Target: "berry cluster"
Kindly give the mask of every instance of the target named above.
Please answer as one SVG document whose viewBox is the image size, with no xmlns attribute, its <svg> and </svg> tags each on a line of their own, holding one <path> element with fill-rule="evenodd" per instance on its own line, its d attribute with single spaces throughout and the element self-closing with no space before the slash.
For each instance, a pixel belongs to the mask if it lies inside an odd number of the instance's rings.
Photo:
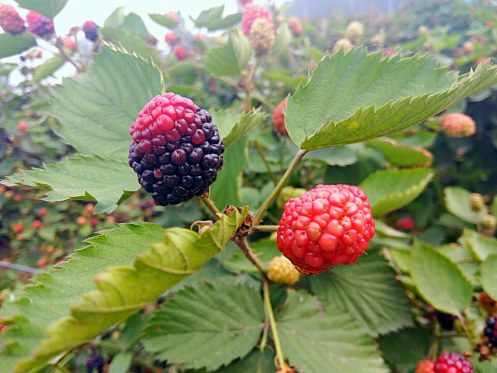
<svg viewBox="0 0 497 373">
<path fill-rule="evenodd" d="M 486 322 L 486 326 L 484 330 L 484 335 L 488 337 L 489 339 L 490 344 L 494 345 L 492 346 L 497 346 L 497 326 L 496 317 L 492 316 L 487 318 Z"/>
<path fill-rule="evenodd" d="M 434 369 L 435 373 L 474 373 L 474 369 L 471 363 L 462 356 L 456 353 L 451 353 L 445 352 L 440 355 L 436 360 L 434 365 Z"/>
<path fill-rule="evenodd" d="M 23 32 L 25 28 L 24 26 L 25 22 L 20 16 L 13 6 L 4 4 L 0 4 L 0 26 L 4 31 L 9 33 L 12 35 L 17 35 Z"/>
<path fill-rule="evenodd" d="M 255 4 L 247 4 L 244 8 L 242 15 L 242 30 L 245 36 L 249 36 L 252 25 L 256 19 L 265 19 L 269 24 L 271 30 L 274 35 L 274 26 L 273 22 L 272 17 L 269 11 L 263 6 Z"/>
<path fill-rule="evenodd" d="M 129 151 L 129 164 L 138 175 L 140 184 L 147 192 L 151 193 L 156 205 L 175 205 L 201 195 L 217 179 L 217 172 L 221 170 L 224 160 L 222 154 L 224 150 L 224 145 L 220 137 L 216 126 L 212 121 L 211 115 L 205 110 L 200 108 L 189 99 L 173 93 L 166 93 L 151 100 L 140 113 L 136 121 L 132 123 L 130 133 L 133 138 Z"/>
<path fill-rule="evenodd" d="M 48 37 L 55 33 L 53 22 L 52 20 L 44 16 L 33 11 L 29 11 L 26 17 L 30 32 L 41 37 Z"/>
<path fill-rule="evenodd" d="M 98 31 L 99 27 L 95 22 L 91 21 L 85 21 L 82 27 L 83 32 L 84 30 L 85 36 L 86 38 L 93 42 L 97 41 L 99 35 Z"/>
<path fill-rule="evenodd" d="M 362 189 L 356 186 L 342 185 L 320 185 L 295 198 L 290 199 L 285 205 L 283 214 L 277 232 L 277 247 L 297 268 L 302 274 L 319 274 L 331 266 L 339 264 L 352 264 L 368 248 L 369 240 L 375 235 L 375 224 L 372 218 L 370 205 L 365 194 Z"/>
</svg>

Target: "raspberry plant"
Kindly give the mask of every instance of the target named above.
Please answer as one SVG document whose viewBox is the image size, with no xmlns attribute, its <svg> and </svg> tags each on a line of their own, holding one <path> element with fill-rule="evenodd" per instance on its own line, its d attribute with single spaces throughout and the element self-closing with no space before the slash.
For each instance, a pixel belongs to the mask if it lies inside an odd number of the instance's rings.
<svg viewBox="0 0 497 373">
<path fill-rule="evenodd" d="M 92 44 L 90 59 L 79 52 L 75 29 L 62 37 L 52 22 L 67 1 L 22 1 L 17 2 L 30 11 L 26 31 L 10 7 L 7 15 L 17 23 L 0 36 L 0 57 L 34 52 L 33 47 L 49 44 L 54 56 L 25 76 L 33 87 L 66 63 L 72 63 L 78 74 L 49 89 L 49 100 L 40 105 L 55 134 L 76 151 L 69 158 L 7 175 L 1 182 L 6 187 L 41 189 L 47 202 L 94 201 L 76 220 L 78 226 L 98 227 L 91 214 L 113 214 L 135 200 L 147 211 L 156 203 L 159 222 L 131 221 L 137 214 L 85 240 L 87 246 L 33 279 L 33 283 L 1 299 L 0 372 L 65 371 L 84 355 L 86 370 L 101 370 L 111 360 L 110 370 L 190 372 L 363 372 L 413 371 L 419 360 L 433 359 L 418 368 L 448 371 L 458 364 L 471 371 L 470 363 L 455 353 L 448 364 L 445 339 L 466 341 L 481 361 L 476 369 L 488 368 L 493 346 L 488 330 L 474 330 L 471 325 L 493 315 L 474 315 L 485 309 L 472 302 L 473 295 L 484 290 L 490 299 L 497 299 L 495 283 L 496 247 L 494 210 L 482 196 L 476 209 L 471 192 L 451 185 L 442 190 L 432 163 L 435 157 L 423 146 L 454 115 L 443 111 L 497 83 L 497 68 L 488 61 L 460 76 L 427 54 L 405 55 L 382 49 L 372 53 L 361 47 L 370 30 L 357 21 L 344 26 L 347 38 L 338 40 L 329 54 L 321 51 L 298 19 L 277 20 L 278 11 L 240 0 L 240 13 L 223 16 L 223 6 L 201 12 L 194 22 L 197 29 L 226 30 L 226 38 L 192 36 L 173 12 L 150 14 L 151 20 L 162 25 L 171 53 L 162 61 L 156 48 L 157 39 L 148 33 L 144 20 L 119 8 L 100 26 L 88 20 L 81 30 Z M 425 199 L 432 182 L 449 213 L 442 222 L 463 229 L 457 245 L 435 245 L 429 235 L 410 235 L 427 223 L 395 212 Z M 388 165 L 382 170 L 359 168 L 360 181 L 346 183 L 335 168 L 372 163 L 376 154 Z M 29 227 L 18 221 L 11 225 L 16 238 L 42 228 L 50 220 L 33 220 Z M 444 334 L 439 315 L 448 315 L 454 322 L 452 334 Z M 403 352 L 399 342 L 419 344 L 420 353 Z M 23 137 L 35 125 L 30 122 L 16 129 Z M 307 77 L 303 55 L 314 60 Z M 456 136 L 473 134 L 478 123 L 469 122 L 472 129 Z M 388 226 L 396 222 L 408 234 Z M 385 42 L 379 34 L 372 45 Z M 280 251 L 303 273 L 302 277 Z M 431 34 L 424 28 L 420 40 Z M 46 209 L 39 219 L 50 216 Z"/>
</svg>

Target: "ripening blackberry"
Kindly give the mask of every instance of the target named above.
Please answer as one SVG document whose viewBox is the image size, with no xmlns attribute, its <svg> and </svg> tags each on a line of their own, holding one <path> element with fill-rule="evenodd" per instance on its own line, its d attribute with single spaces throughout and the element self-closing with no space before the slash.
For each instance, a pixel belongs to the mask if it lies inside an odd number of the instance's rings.
<svg viewBox="0 0 497 373">
<path fill-rule="evenodd" d="M 497 327 L 496 318 L 495 316 L 491 316 L 486 319 L 486 326 L 484 330 L 484 335 L 488 337 L 489 339 L 490 344 L 496 347 L 497 347 Z"/>
<path fill-rule="evenodd" d="M 212 183 L 216 180 L 218 171 L 222 170 L 224 145 L 210 114 L 205 110 L 200 108 L 189 99 L 173 93 L 166 93 L 151 100 L 140 113 L 136 121 L 132 123 L 130 133 L 133 138 L 129 151 L 129 164 L 138 175 L 139 182 L 146 191 L 151 193 L 156 205 L 164 206 L 169 205 L 176 205 L 203 194 Z"/>
</svg>

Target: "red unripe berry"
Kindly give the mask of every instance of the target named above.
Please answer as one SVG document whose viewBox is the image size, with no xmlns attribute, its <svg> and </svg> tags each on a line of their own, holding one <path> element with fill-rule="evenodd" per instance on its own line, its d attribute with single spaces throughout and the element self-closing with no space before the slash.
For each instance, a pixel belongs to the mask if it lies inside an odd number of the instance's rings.
<svg viewBox="0 0 497 373">
<path fill-rule="evenodd" d="M 62 38 L 61 36 L 61 40 L 65 48 L 66 48 L 73 51 L 76 50 L 76 43 L 72 38 L 63 36 Z"/>
<path fill-rule="evenodd" d="M 301 23 L 299 19 L 295 17 L 289 18 L 288 25 L 294 37 L 298 37 L 302 34 L 303 28 Z"/>
<path fill-rule="evenodd" d="M 48 215 L 48 211 L 47 208 L 40 208 L 38 212 L 39 216 L 42 217 L 46 217 Z"/>
<path fill-rule="evenodd" d="M 21 131 L 21 134 L 24 134 L 26 132 L 27 128 L 27 124 L 23 121 L 19 121 L 18 124 L 18 129 L 20 133 Z"/>
<path fill-rule="evenodd" d="M 4 185 L 0 185 L 0 194 L 3 194 L 6 190 L 6 186 Z"/>
<path fill-rule="evenodd" d="M 13 226 L 13 230 L 14 232 L 19 234 L 23 232 L 24 231 L 24 227 L 22 223 L 17 223 Z"/>
<path fill-rule="evenodd" d="M 36 230 L 41 228 L 43 224 L 40 220 L 34 220 L 31 226 L 33 229 L 37 229 Z"/>
<path fill-rule="evenodd" d="M 9 5 L 4 4 L 0 4 L 0 26 L 4 31 L 9 33 L 12 35 L 16 35 L 22 33 L 25 29 L 24 25 L 25 21 L 23 20 L 15 9 L 15 8 Z"/>
<path fill-rule="evenodd" d="M 456 353 L 452 353 L 444 352 L 436 359 L 434 367 L 435 373 L 474 373 L 474 369 L 471 363 L 462 356 Z"/>
<path fill-rule="evenodd" d="M 185 59 L 186 55 L 186 49 L 181 45 L 176 45 L 174 48 L 173 52 L 176 58 L 180 61 Z"/>
<path fill-rule="evenodd" d="M 85 211 L 90 214 L 93 214 L 94 212 L 94 205 L 91 203 L 89 203 L 85 205 Z"/>
<path fill-rule="evenodd" d="M 395 224 L 398 229 L 402 229 L 410 231 L 414 228 L 414 222 L 412 218 L 406 217 L 405 218 L 401 218 L 397 220 Z"/>
<path fill-rule="evenodd" d="M 23 200 L 23 196 L 20 194 L 15 194 L 13 198 L 13 200 L 17 202 L 21 202 Z"/>
<path fill-rule="evenodd" d="M 94 218 L 91 219 L 90 224 L 93 228 L 97 227 L 99 222 L 99 220 L 98 219 L 94 217 Z"/>
<path fill-rule="evenodd" d="M 195 40 L 199 42 L 205 42 L 205 38 L 204 35 L 200 34 L 196 34 L 195 36 Z"/>
<path fill-rule="evenodd" d="M 116 220 L 114 216 L 110 215 L 106 217 L 105 220 L 107 223 L 114 224 L 116 223 Z"/>
<path fill-rule="evenodd" d="M 178 16 L 173 12 L 172 11 L 165 13 L 164 16 L 171 18 L 176 23 L 178 23 Z"/>
<path fill-rule="evenodd" d="M 42 258 L 37 261 L 37 266 L 40 267 L 44 267 L 48 264 L 48 260 L 46 258 Z"/>
<path fill-rule="evenodd" d="M 7 325 L 0 324 L 0 333 L 6 326 Z"/>
<path fill-rule="evenodd" d="M 358 256 L 362 255 L 369 245 L 369 240 L 375 235 L 375 224 L 372 218 L 370 205 L 365 194 L 362 189 L 356 186 L 344 185 L 320 185 L 295 198 L 290 199 L 285 205 L 283 214 L 277 232 L 277 247 L 296 267 L 303 274 L 318 274 L 332 266 L 339 264 L 351 264 L 357 261 Z"/>
<path fill-rule="evenodd" d="M 167 33 L 166 32 L 165 38 L 165 42 L 170 45 L 175 43 L 177 40 L 176 34 L 172 31 L 171 31 Z"/>
<path fill-rule="evenodd" d="M 476 126 L 475 122 L 472 118 L 467 115 L 459 113 L 452 113 L 447 115 L 443 118 L 441 126 L 446 136 L 458 138 L 462 137 L 466 137 L 470 136 L 474 134 L 476 130 Z"/>
<path fill-rule="evenodd" d="M 38 50 L 36 54 L 36 58 L 42 58 L 42 51 L 40 50 Z"/>
<path fill-rule="evenodd" d="M 260 5 L 254 4 L 247 4 L 244 8 L 242 15 L 242 30 L 245 36 L 249 35 L 252 25 L 255 20 L 260 18 L 267 20 L 271 28 L 273 35 L 274 33 L 274 26 L 271 14 L 266 7 Z"/>
<path fill-rule="evenodd" d="M 285 107 L 286 109 L 287 103 L 287 98 L 285 98 L 281 103 L 277 105 L 273 112 L 273 125 L 275 129 L 276 130 L 283 134 L 288 135 L 287 130 L 285 124 L 285 118 L 283 112 L 283 107 Z"/>
<path fill-rule="evenodd" d="M 435 362 L 432 360 L 425 360 L 419 362 L 416 367 L 415 373 L 435 373 L 434 366 Z"/>
<path fill-rule="evenodd" d="M 387 48 L 386 47 L 383 51 L 383 56 L 385 56 L 394 55 L 395 53 L 395 51 L 391 49 Z"/>
<path fill-rule="evenodd" d="M 80 216 L 76 218 L 76 221 L 77 225 L 82 226 L 88 223 L 88 219 L 87 218 L 83 216 Z"/>
</svg>

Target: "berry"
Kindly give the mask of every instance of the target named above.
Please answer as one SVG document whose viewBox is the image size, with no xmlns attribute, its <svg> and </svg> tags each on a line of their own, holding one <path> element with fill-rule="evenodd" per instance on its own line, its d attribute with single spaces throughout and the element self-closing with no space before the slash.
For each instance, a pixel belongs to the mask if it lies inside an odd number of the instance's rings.
<svg viewBox="0 0 497 373">
<path fill-rule="evenodd" d="M 13 6 L 4 4 L 0 4 L 0 26 L 4 31 L 9 33 L 12 35 L 17 35 L 23 32 L 25 28 L 25 22 L 20 16 Z"/>
<path fill-rule="evenodd" d="M 6 326 L 7 325 L 0 324 L 0 333 Z"/>
<path fill-rule="evenodd" d="M 95 218 L 93 218 L 90 220 L 90 224 L 93 228 L 97 227 L 99 222 L 97 218 L 93 217 Z"/>
<path fill-rule="evenodd" d="M 337 52 L 341 49 L 343 48 L 344 53 L 346 53 L 350 51 L 353 47 L 352 43 L 348 39 L 344 38 L 338 40 L 333 47 L 332 52 L 332 53 L 336 53 Z"/>
<path fill-rule="evenodd" d="M 435 310 L 435 315 L 442 329 L 447 330 L 454 330 L 454 322 L 456 321 L 457 317 L 453 315 L 442 312 Z"/>
<path fill-rule="evenodd" d="M 384 40 L 382 36 L 378 34 L 372 36 L 370 40 L 370 44 L 377 46 L 380 46 L 384 44 Z"/>
<path fill-rule="evenodd" d="M 383 56 L 394 55 L 395 53 L 395 51 L 391 49 L 387 48 L 383 50 Z"/>
<path fill-rule="evenodd" d="M 284 210 L 277 232 L 277 247 L 297 268 L 303 274 L 318 274 L 332 266 L 339 264 L 350 264 L 357 261 L 358 256 L 363 254 L 375 232 L 375 224 L 372 218 L 370 205 L 365 194 L 362 189 L 356 186 L 342 185 L 320 185 L 295 198 L 290 199 L 284 206 Z"/>
<path fill-rule="evenodd" d="M 116 223 L 116 220 L 114 216 L 110 215 L 106 217 L 105 220 L 107 223 L 114 224 Z"/>
<path fill-rule="evenodd" d="M 483 219 L 481 224 L 484 229 L 495 229 L 497 225 L 497 219 L 492 215 L 486 215 Z"/>
<path fill-rule="evenodd" d="M 289 260 L 283 256 L 277 256 L 272 259 L 269 265 L 267 273 L 268 278 L 272 281 L 281 284 L 288 285 L 292 285 L 298 281 L 300 277 L 300 274 Z"/>
<path fill-rule="evenodd" d="M 275 129 L 276 130 L 285 135 L 288 135 L 285 123 L 283 111 L 283 107 L 285 107 L 286 109 L 287 103 L 287 98 L 284 99 L 284 100 L 279 103 L 276 107 L 273 112 L 273 125 Z"/>
<path fill-rule="evenodd" d="M 485 205 L 484 200 L 482 195 L 478 193 L 472 193 L 470 196 L 470 206 L 472 211 L 478 212 L 482 210 L 482 209 Z"/>
<path fill-rule="evenodd" d="M 97 40 L 99 36 L 98 29 L 100 28 L 95 22 L 91 21 L 85 21 L 82 27 L 83 32 L 84 30 L 85 36 L 86 38 L 93 42 L 97 41 Z"/>
<path fill-rule="evenodd" d="M 149 38 L 145 40 L 146 45 L 152 48 L 156 48 L 156 43 L 157 45 L 158 39 L 154 36 L 155 35 L 149 34 Z"/>
<path fill-rule="evenodd" d="M 467 41 L 462 44 L 462 49 L 464 52 L 464 53 L 469 55 L 473 53 L 474 51 L 474 45 L 471 41 Z"/>
<path fill-rule="evenodd" d="M 474 369 L 471 363 L 462 356 L 456 353 L 451 353 L 445 352 L 438 357 L 435 362 L 434 369 L 435 373 L 474 373 Z"/>
<path fill-rule="evenodd" d="M 357 44 L 357 43 L 362 35 L 363 35 L 364 31 L 363 25 L 360 22 L 354 21 L 347 26 L 346 31 L 346 38 L 350 40 L 353 44 Z"/>
<path fill-rule="evenodd" d="M 83 225 L 87 224 L 88 220 L 86 217 L 82 216 L 78 216 L 76 219 L 76 224 L 80 226 L 85 226 Z"/>
<path fill-rule="evenodd" d="M 103 372 L 104 359 L 100 356 L 90 356 L 87 360 L 85 366 L 86 366 L 86 370 L 90 373 L 96 372 L 101 373 Z"/>
<path fill-rule="evenodd" d="M 246 5 L 254 3 L 253 2 L 253 0 L 238 0 L 238 1 L 242 6 L 246 6 Z"/>
<path fill-rule="evenodd" d="M 275 39 L 274 30 L 274 25 L 272 29 L 271 24 L 265 19 L 258 18 L 254 21 L 251 27 L 249 35 L 249 40 L 251 45 L 254 50 L 257 57 L 259 57 L 267 54 L 272 47 L 274 43 Z"/>
<path fill-rule="evenodd" d="M 166 32 L 165 38 L 165 42 L 170 45 L 175 43 L 177 40 L 176 34 L 172 31 L 171 31 L 167 33 Z"/>
<path fill-rule="evenodd" d="M 423 36 L 428 34 L 429 33 L 429 29 L 424 25 L 420 25 L 417 30 L 419 35 Z"/>
<path fill-rule="evenodd" d="M 89 203 L 85 205 L 85 208 L 84 208 L 87 213 L 91 215 L 94 213 L 94 205 L 91 203 Z"/>
<path fill-rule="evenodd" d="M 396 221 L 395 226 L 399 229 L 403 229 L 409 231 L 411 231 L 414 227 L 414 222 L 412 218 L 406 217 L 405 218 L 401 218 Z"/>
<path fill-rule="evenodd" d="M 186 55 L 186 49 L 181 45 L 176 45 L 174 48 L 173 52 L 176 58 L 180 61 L 185 59 Z"/>
<path fill-rule="evenodd" d="M 416 367 L 415 373 L 435 373 L 434 366 L 435 362 L 432 360 L 425 360 L 419 362 Z"/>
<path fill-rule="evenodd" d="M 65 48 L 70 50 L 75 51 L 76 49 L 76 42 L 72 39 L 69 37 L 62 36 L 61 39 L 62 42 Z"/>
<path fill-rule="evenodd" d="M 13 226 L 13 230 L 14 232 L 19 234 L 23 232 L 24 231 L 24 227 L 22 223 L 17 223 Z"/>
<path fill-rule="evenodd" d="M 274 35 L 274 26 L 270 12 L 263 6 L 255 4 L 247 4 L 244 8 L 242 15 L 242 30 L 245 36 L 249 36 L 252 25 L 256 19 L 264 19 L 268 22 L 271 29 Z"/>
<path fill-rule="evenodd" d="M 299 19 L 295 17 L 293 17 L 289 19 L 288 24 L 289 27 L 293 36 L 295 37 L 299 37 L 302 33 L 303 29 L 302 25 Z"/>
<path fill-rule="evenodd" d="M 481 294 L 480 292 L 479 298 L 478 300 L 480 305 L 487 314 L 493 314 L 497 313 L 497 301 L 496 301 L 489 296 L 486 292 L 482 292 Z"/>
<path fill-rule="evenodd" d="M 43 55 L 41 50 L 38 50 L 36 54 L 36 58 L 42 58 L 42 54 Z"/>
<path fill-rule="evenodd" d="M 197 41 L 203 43 L 205 42 L 205 38 L 204 35 L 203 35 L 199 33 L 197 34 L 196 34 L 194 38 L 196 42 Z"/>
<path fill-rule="evenodd" d="M 42 227 L 43 223 L 39 220 L 34 220 L 32 224 L 32 228 L 35 229 L 40 229 Z"/>
<path fill-rule="evenodd" d="M 38 215 L 41 217 L 45 217 L 48 215 L 48 211 L 47 208 L 40 208 L 38 211 Z"/>
<path fill-rule="evenodd" d="M 458 113 L 452 113 L 447 115 L 443 118 L 441 126 L 446 136 L 451 137 L 458 138 L 472 136 L 475 132 L 476 128 L 474 120 L 470 117 L 464 114 Z"/>
<path fill-rule="evenodd" d="M 42 258 L 37 261 L 37 266 L 40 267 L 44 267 L 48 264 L 48 260 L 46 258 Z"/>
<path fill-rule="evenodd" d="M 29 11 L 26 17 L 27 22 L 29 27 L 29 31 L 34 34 L 44 38 L 50 36 L 55 32 L 52 20 L 44 16 L 33 11 Z"/>
<path fill-rule="evenodd" d="M 486 326 L 484 329 L 484 335 L 489 338 L 489 343 L 495 347 L 497 347 L 497 329 L 496 316 L 491 316 L 486 319 Z"/>
<path fill-rule="evenodd" d="M 24 134 L 25 133 L 27 129 L 27 125 L 24 121 L 20 121 L 19 123 L 18 121 L 18 129 L 21 134 Z"/>
<path fill-rule="evenodd" d="M 21 202 L 23 200 L 23 196 L 20 194 L 15 194 L 13 198 L 13 200 L 17 202 Z"/>
<path fill-rule="evenodd" d="M 223 156 L 224 146 L 217 129 L 209 113 L 195 105 L 192 100 L 173 93 L 166 93 L 151 100 L 139 114 L 138 118 L 131 125 L 130 133 L 133 139 L 129 151 L 129 164 L 138 175 L 139 182 L 146 191 L 151 193 L 156 205 L 175 205 L 189 200 L 196 196 L 202 195 L 206 190 L 217 178 L 217 172 L 221 170 L 224 160 Z"/>
<path fill-rule="evenodd" d="M 176 14 L 174 12 L 170 11 L 163 15 L 171 19 L 177 24 L 178 22 L 178 18 Z"/>
</svg>

